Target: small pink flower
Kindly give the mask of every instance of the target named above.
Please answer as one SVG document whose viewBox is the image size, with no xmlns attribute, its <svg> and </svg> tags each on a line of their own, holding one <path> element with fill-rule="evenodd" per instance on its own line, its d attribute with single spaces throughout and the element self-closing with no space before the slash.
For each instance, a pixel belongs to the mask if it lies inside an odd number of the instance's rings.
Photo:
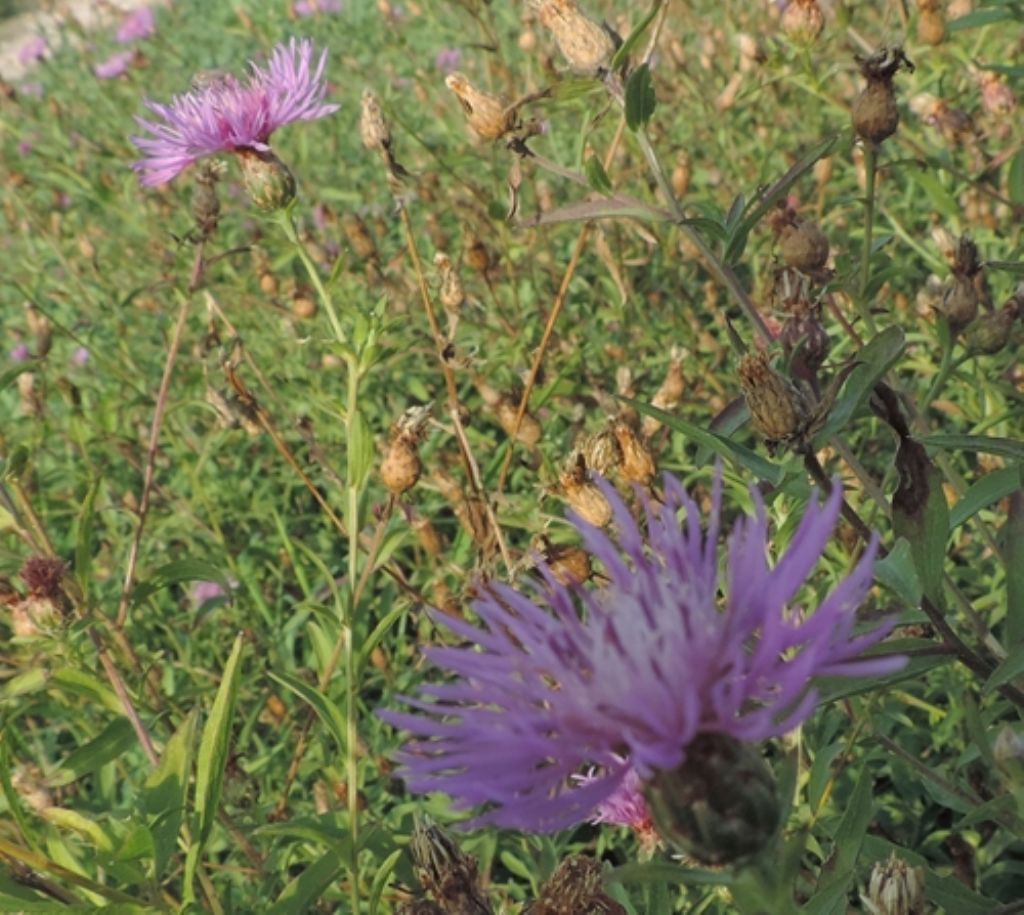
<svg viewBox="0 0 1024 915">
<path fill-rule="evenodd" d="M 112 79 L 122 75 L 129 69 L 135 58 L 136 53 L 133 49 L 116 53 L 94 67 L 94 74 L 101 79 Z"/>
<path fill-rule="evenodd" d="M 44 89 L 42 84 L 37 81 L 32 81 L 18 84 L 17 90 L 19 94 L 24 96 L 38 99 L 44 95 Z"/>
<path fill-rule="evenodd" d="M 462 60 L 462 53 L 460 49 L 456 48 L 445 48 L 438 52 L 434 61 L 435 67 L 444 74 L 448 74 L 453 72 L 459 68 Z"/>
<path fill-rule="evenodd" d="M 196 606 L 200 607 L 209 602 L 219 598 L 227 596 L 227 593 L 220 583 L 212 581 L 196 581 L 191 585 L 190 594 L 191 599 Z"/>
<path fill-rule="evenodd" d="M 18 60 L 23 65 L 28 66 L 40 60 L 45 57 L 49 49 L 46 39 L 42 36 L 36 36 L 20 47 L 18 54 Z"/>
<path fill-rule="evenodd" d="M 318 13 L 340 13 L 343 9 L 343 5 L 342 0 L 296 0 L 293 7 L 294 13 L 301 18 L 306 18 L 314 15 Z"/>
<path fill-rule="evenodd" d="M 71 357 L 72 364 L 78 367 L 83 367 L 87 365 L 91 358 L 89 350 L 85 346 L 81 346 L 76 348 Z"/>
<path fill-rule="evenodd" d="M 8 354 L 9 360 L 14 363 L 23 363 L 31 360 L 31 353 L 27 345 L 22 343 L 14 347 Z"/>
<path fill-rule="evenodd" d="M 155 31 L 155 16 L 153 10 L 149 7 L 142 7 L 126 15 L 115 33 L 115 39 L 118 43 L 125 44 L 150 37 Z"/>
</svg>

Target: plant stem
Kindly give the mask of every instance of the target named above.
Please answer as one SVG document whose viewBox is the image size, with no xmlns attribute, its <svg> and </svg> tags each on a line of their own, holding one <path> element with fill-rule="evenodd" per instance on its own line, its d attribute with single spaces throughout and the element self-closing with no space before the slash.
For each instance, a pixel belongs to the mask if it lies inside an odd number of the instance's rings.
<svg viewBox="0 0 1024 915">
<path fill-rule="evenodd" d="M 323 283 L 318 270 L 308 253 L 298 234 L 295 224 L 292 209 L 288 208 L 278 214 L 278 221 L 302 262 L 319 298 L 325 309 L 334 334 L 339 344 L 347 345 L 347 336 L 341 324 L 331 297 Z"/>
<path fill-rule="evenodd" d="M 868 301 L 868 289 L 870 277 L 870 265 L 872 252 L 877 168 L 878 146 L 873 143 L 865 143 L 864 150 L 866 176 L 864 242 L 861 256 L 859 289 L 856 300 L 858 309 L 867 329 L 872 336 L 877 332 Z"/>
</svg>

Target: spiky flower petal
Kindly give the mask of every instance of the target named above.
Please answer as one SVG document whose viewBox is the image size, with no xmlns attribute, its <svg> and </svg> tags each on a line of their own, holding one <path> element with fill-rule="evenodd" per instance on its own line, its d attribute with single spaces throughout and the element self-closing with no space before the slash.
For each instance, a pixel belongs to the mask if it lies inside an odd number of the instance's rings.
<svg viewBox="0 0 1024 915">
<path fill-rule="evenodd" d="M 643 781 L 680 765 L 698 734 L 718 734 L 755 743 L 790 731 L 812 713 L 817 699 L 812 678 L 878 676 L 901 668 L 905 658 L 861 656 L 889 632 L 891 622 L 855 636 L 855 611 L 871 585 L 874 543 L 853 570 L 812 613 L 789 606 L 819 559 L 837 521 L 841 496 L 839 485 L 825 503 L 810 502 L 787 550 L 774 566 L 769 566 L 767 518 L 755 491 L 756 514 L 735 523 L 722 577 L 719 572 L 720 479 L 716 484 L 706 532 L 702 531 L 699 510 L 676 479 L 667 476 L 664 503 L 645 502 L 646 539 L 622 499 L 607 482 L 600 484 L 613 509 L 618 542 L 571 514 L 587 549 L 604 567 L 611 583 L 600 591 L 560 584 L 550 573 L 532 597 L 506 585 L 491 585 L 473 607 L 483 625 L 439 615 L 434 618 L 469 644 L 426 649 L 430 660 L 458 676 L 454 682 L 424 686 L 421 697 L 403 699 L 414 713 L 387 711 L 381 716 L 414 736 L 398 756 L 406 782 L 414 792 L 448 792 L 458 809 L 484 807 L 473 825 L 488 823 L 531 831 L 551 831 L 579 823 L 614 798 L 635 771 Z M 593 766 L 599 774 L 579 780 Z"/>
</svg>

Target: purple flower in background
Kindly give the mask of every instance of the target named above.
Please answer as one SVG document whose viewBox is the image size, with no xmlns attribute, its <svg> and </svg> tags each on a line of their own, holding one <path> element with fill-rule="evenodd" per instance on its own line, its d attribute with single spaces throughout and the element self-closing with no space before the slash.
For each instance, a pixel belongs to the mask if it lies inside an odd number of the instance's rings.
<svg viewBox="0 0 1024 915">
<path fill-rule="evenodd" d="M 630 827 L 638 831 L 647 831 L 653 829 L 651 812 L 643 794 L 643 784 L 637 772 L 630 767 L 614 792 L 598 805 L 589 820 L 596 824 L 607 824 Z M 601 777 L 592 770 L 585 775 L 573 775 L 572 780 L 578 785 L 587 786 Z M 618 763 L 623 764 L 627 761 L 619 756 Z"/>
<path fill-rule="evenodd" d="M 14 363 L 22 363 L 31 359 L 31 353 L 27 345 L 22 343 L 14 347 L 8 354 L 9 360 Z"/>
<path fill-rule="evenodd" d="M 312 16 L 318 13 L 340 13 L 343 9 L 343 5 L 342 0 L 296 0 L 293 7 L 294 13 L 299 17 L 304 18 Z"/>
<path fill-rule="evenodd" d="M 219 598 L 227 596 L 227 592 L 219 582 L 201 580 L 193 582 L 190 591 L 190 597 L 193 603 L 199 608 L 206 603 Z"/>
<path fill-rule="evenodd" d="M 789 608 L 790 602 L 820 558 L 839 515 L 841 487 L 822 504 L 810 503 L 788 548 L 773 567 L 767 563 L 768 527 L 764 508 L 755 490 L 756 515 L 740 519 L 733 528 L 721 581 L 718 549 L 721 480 L 717 480 L 706 534 L 702 532 L 698 508 L 675 478 L 666 476 L 664 504 L 645 503 L 647 542 L 624 502 L 606 482 L 600 484 L 613 507 L 618 534 L 617 545 L 606 534 L 570 514 L 588 550 L 603 564 L 611 583 L 600 591 L 565 587 L 549 573 L 530 595 L 495 583 L 473 604 L 482 626 L 438 614 L 433 617 L 468 644 L 425 650 L 435 664 L 459 676 L 455 682 L 423 686 L 420 698 L 403 698 L 414 713 L 387 711 L 381 717 L 414 735 L 397 757 L 407 784 L 415 792 L 446 791 L 459 809 L 485 806 L 472 825 L 489 824 L 540 832 L 564 828 L 601 813 L 636 777 L 643 782 L 681 766 L 693 741 L 710 734 L 741 742 L 759 742 L 792 730 L 813 712 L 817 699 L 811 678 L 823 676 L 873 677 L 899 670 L 905 658 L 860 656 L 892 629 L 891 621 L 854 636 L 855 612 L 871 585 L 875 544 L 813 613 Z"/>
<path fill-rule="evenodd" d="M 434 63 L 436 68 L 444 74 L 448 74 L 453 72 L 459 68 L 462 60 L 462 53 L 460 49 L 456 48 L 445 48 L 438 52 L 435 57 Z"/>
<path fill-rule="evenodd" d="M 135 58 L 136 53 L 133 49 L 113 54 L 104 61 L 94 66 L 94 74 L 101 79 L 112 79 L 122 75 L 129 69 Z"/>
<path fill-rule="evenodd" d="M 41 98 L 44 94 L 44 87 L 39 81 L 29 81 L 18 85 L 17 89 L 18 93 L 27 97 L 36 98 Z"/>
<path fill-rule="evenodd" d="M 326 50 L 315 61 L 312 41 L 292 39 L 287 46 L 277 45 L 264 69 L 252 62 L 249 76 L 244 83 L 231 76 L 221 76 L 174 98 L 169 105 L 147 100 L 146 105 L 160 120 L 136 119 L 148 134 L 131 138 L 145 155 L 133 165 L 144 186 L 157 186 L 169 181 L 193 163 L 206 156 L 223 152 L 244 152 L 269 153 L 268 141 L 274 130 L 295 121 L 318 119 L 337 111 L 338 105 L 324 103 Z"/>
<path fill-rule="evenodd" d="M 149 7 L 141 7 L 125 15 L 115 34 L 115 39 L 118 43 L 127 44 L 150 37 L 155 31 L 155 16 L 153 10 Z"/>
<path fill-rule="evenodd" d="M 84 367 L 90 362 L 91 356 L 89 351 L 85 346 L 81 346 L 75 349 L 71 357 L 72 364 L 78 367 Z"/>
<path fill-rule="evenodd" d="M 42 36 L 35 36 L 19 48 L 18 55 L 18 60 L 23 66 L 28 66 L 38 61 L 44 57 L 49 49 L 46 39 Z"/>
</svg>

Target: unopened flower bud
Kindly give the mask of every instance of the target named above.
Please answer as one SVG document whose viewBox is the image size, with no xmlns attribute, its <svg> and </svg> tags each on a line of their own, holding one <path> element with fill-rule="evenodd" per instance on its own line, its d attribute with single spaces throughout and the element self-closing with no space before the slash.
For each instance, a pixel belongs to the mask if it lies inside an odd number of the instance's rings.
<svg viewBox="0 0 1024 915">
<path fill-rule="evenodd" d="M 779 801 L 774 777 L 755 744 L 747 744 L 723 733 L 702 733 L 687 746 L 685 760 L 676 769 L 658 772 L 643 786 L 656 831 L 662 838 L 703 864 L 717 866 L 739 862 L 764 849 L 775 833 L 779 822 Z"/>
<path fill-rule="evenodd" d="M 795 225 L 787 225 L 782 228 L 780 239 L 780 248 L 783 259 L 790 266 L 805 273 L 813 274 L 825 266 L 829 255 L 829 241 L 817 224 L 811 220 L 804 220 Z"/>
<path fill-rule="evenodd" d="M 612 507 L 602 491 L 590 478 L 586 461 L 582 453 L 576 453 L 569 461 L 567 469 L 560 474 L 559 481 L 562 495 L 576 513 L 586 522 L 596 527 L 605 527 L 611 522 L 613 515 Z"/>
<path fill-rule="evenodd" d="M 873 915 L 921 915 L 924 911 L 924 872 L 920 867 L 912 868 L 893 852 L 887 861 L 876 863 L 870 876 L 868 896 L 861 899 L 867 911 Z"/>
<path fill-rule="evenodd" d="M 817 0 L 793 0 L 787 6 L 783 14 L 781 24 L 786 35 L 796 42 L 804 44 L 810 44 L 821 34 L 825 25 L 825 19 Z"/>
<path fill-rule="evenodd" d="M 554 578 L 560 583 L 567 586 L 581 585 L 592 577 L 593 569 L 590 555 L 583 549 L 576 546 L 547 544 L 544 551 L 544 559 Z"/>
<path fill-rule="evenodd" d="M 934 46 L 941 44 L 946 38 L 946 22 L 937 0 L 918 0 L 919 17 L 917 23 L 917 35 L 921 42 L 927 45 Z"/>
<path fill-rule="evenodd" d="M 465 112 L 470 129 L 478 137 L 485 140 L 497 140 L 513 129 L 517 122 L 515 112 L 499 97 L 475 88 L 461 71 L 448 74 L 445 81 L 448 88 L 456 94 Z"/>
<path fill-rule="evenodd" d="M 978 249 L 974 242 L 967 236 L 962 236 L 958 242 L 954 258 L 952 284 L 947 288 L 943 297 L 941 308 L 949 323 L 951 331 L 955 336 L 977 317 L 981 299 L 978 287 L 977 278 L 982 270 Z"/>
<path fill-rule="evenodd" d="M 430 407 L 412 407 L 403 414 L 394 425 L 380 468 L 380 477 L 385 486 L 395 495 L 400 495 L 413 487 L 419 479 L 422 472 L 422 465 L 417 451 L 429 417 Z"/>
<path fill-rule="evenodd" d="M 991 355 L 999 352 L 1008 344 L 1012 330 L 1019 314 L 1019 310 L 1015 299 L 1011 299 L 994 313 L 985 314 L 973 321 L 967 328 L 964 335 L 964 345 L 968 352 L 975 355 Z"/>
<path fill-rule="evenodd" d="M 680 199 L 685 197 L 689 189 L 692 173 L 691 159 L 685 151 L 680 151 L 676 158 L 674 167 L 671 176 L 671 184 L 674 195 Z"/>
<path fill-rule="evenodd" d="M 295 179 L 289 168 L 272 152 L 264 152 L 251 149 L 239 150 L 239 158 L 243 175 L 243 183 L 251 201 L 257 208 L 269 211 L 277 210 L 286 206 L 294 199 L 296 192 L 296 184 Z"/>
<path fill-rule="evenodd" d="M 600 861 L 587 855 L 575 854 L 562 861 L 544 884 L 537 899 L 530 909 L 544 915 L 560 913 L 593 913 L 610 911 L 603 905 L 602 870 Z"/>
<path fill-rule="evenodd" d="M 745 355 L 739 364 L 739 375 L 745 398 L 755 427 L 764 438 L 770 449 L 774 449 L 779 443 L 786 443 L 798 439 L 806 428 L 810 412 L 805 398 L 791 382 L 770 366 L 767 355 L 761 351 Z"/>
<path fill-rule="evenodd" d="M 899 113 L 893 86 L 893 77 L 903 66 L 913 71 L 913 66 L 900 47 L 885 48 L 865 59 L 859 59 L 861 73 L 868 83 L 853 103 L 852 118 L 855 131 L 861 138 L 875 144 L 881 143 L 895 132 L 899 123 Z"/>
<path fill-rule="evenodd" d="M 494 407 L 498 421 L 505 433 L 510 437 L 514 435 L 517 440 L 531 447 L 537 444 L 542 436 L 542 428 L 536 418 L 526 411 L 523 415 L 516 430 L 516 419 L 518 412 L 518 400 L 507 396 L 502 396 Z"/>
<path fill-rule="evenodd" d="M 580 9 L 576 0 L 531 0 L 533 7 L 537 10 L 540 23 L 550 30 L 574 73 L 583 76 L 596 76 L 606 69 L 615 51 L 615 44 L 607 30 L 587 17 Z"/>
</svg>

